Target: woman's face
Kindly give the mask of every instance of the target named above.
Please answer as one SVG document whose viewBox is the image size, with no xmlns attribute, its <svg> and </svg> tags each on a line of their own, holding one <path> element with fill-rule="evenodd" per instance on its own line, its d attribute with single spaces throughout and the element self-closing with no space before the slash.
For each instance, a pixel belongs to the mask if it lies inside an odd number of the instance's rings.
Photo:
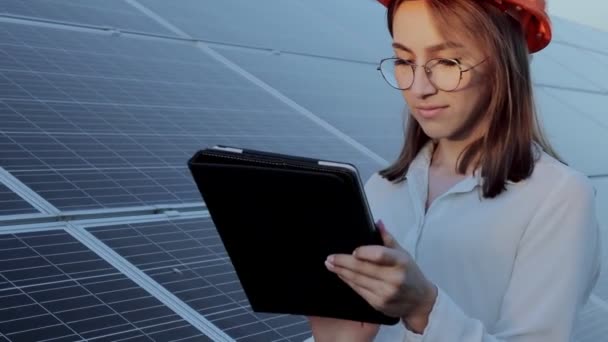
<svg viewBox="0 0 608 342">
<path fill-rule="evenodd" d="M 450 92 L 438 89 L 431 83 L 423 67 L 417 67 L 413 83 L 409 89 L 402 92 L 413 116 L 427 135 L 432 139 L 465 140 L 483 134 L 486 125 L 479 124 L 490 94 L 489 85 L 484 76 L 487 71 L 487 62 L 481 63 L 486 57 L 480 49 L 463 35 L 456 35 L 459 41 L 446 41 L 436 28 L 425 1 L 421 0 L 403 2 L 396 11 L 393 23 L 393 46 L 397 58 L 419 65 L 424 65 L 428 60 L 438 58 L 456 59 L 460 61 L 464 70 L 476 65 L 475 68 L 463 73 L 458 87 Z"/>
</svg>

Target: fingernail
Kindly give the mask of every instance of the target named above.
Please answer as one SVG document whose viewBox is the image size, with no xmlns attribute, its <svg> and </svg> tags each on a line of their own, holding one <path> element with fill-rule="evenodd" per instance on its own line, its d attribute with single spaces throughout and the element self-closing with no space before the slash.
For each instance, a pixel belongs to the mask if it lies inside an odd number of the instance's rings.
<svg viewBox="0 0 608 342">
<path fill-rule="evenodd" d="M 333 264 L 329 262 L 326 259 L 325 264 L 325 265 L 329 270 L 333 270 L 334 268 Z"/>
<path fill-rule="evenodd" d="M 333 264 L 334 262 L 334 257 L 333 255 L 329 255 L 326 260 L 328 262 Z"/>
<path fill-rule="evenodd" d="M 381 219 L 379 220 L 378 220 L 376 224 L 380 229 L 384 230 L 385 228 L 383 221 Z"/>
</svg>

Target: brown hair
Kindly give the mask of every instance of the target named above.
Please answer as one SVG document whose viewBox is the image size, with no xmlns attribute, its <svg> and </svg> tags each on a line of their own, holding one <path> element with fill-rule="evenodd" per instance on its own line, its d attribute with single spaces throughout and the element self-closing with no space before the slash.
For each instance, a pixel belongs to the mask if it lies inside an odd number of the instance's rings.
<svg viewBox="0 0 608 342">
<path fill-rule="evenodd" d="M 464 174 L 471 164 L 476 168 L 481 167 L 483 197 L 492 198 L 505 191 L 507 181 L 517 182 L 530 176 L 534 168 L 535 160 L 532 143 L 536 142 L 549 154 L 560 160 L 544 136 L 538 122 L 534 100 L 527 45 L 519 22 L 511 16 L 504 13 L 493 5 L 485 1 L 457 0 L 427 0 L 434 20 L 442 35 L 449 37 L 459 33 L 474 37 L 488 57 L 489 71 L 486 78 L 490 85 L 490 96 L 480 118 L 475 116 L 476 121 L 482 118 L 489 118 L 489 128 L 485 135 L 468 146 L 463 152 L 457 164 L 457 172 Z M 380 171 L 380 175 L 395 183 L 403 180 L 411 163 L 422 148 L 430 139 L 415 120 L 410 117 L 407 121 L 405 132 L 405 141 L 399 156 L 393 164 Z M 393 19 L 397 7 L 406 0 L 394 0 L 388 7 L 387 18 L 389 33 L 393 36 Z"/>
</svg>

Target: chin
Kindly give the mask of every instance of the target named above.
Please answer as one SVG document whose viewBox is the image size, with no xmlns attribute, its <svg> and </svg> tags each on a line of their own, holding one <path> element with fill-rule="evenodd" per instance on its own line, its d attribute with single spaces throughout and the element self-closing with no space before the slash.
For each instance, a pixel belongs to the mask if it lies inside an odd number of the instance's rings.
<svg viewBox="0 0 608 342">
<path fill-rule="evenodd" d="M 421 127 L 423 131 L 427 136 L 433 140 L 438 140 L 447 138 L 451 137 L 453 132 L 445 127 L 443 127 L 439 125 L 429 124 L 425 124 L 427 125 L 421 125 Z"/>
</svg>

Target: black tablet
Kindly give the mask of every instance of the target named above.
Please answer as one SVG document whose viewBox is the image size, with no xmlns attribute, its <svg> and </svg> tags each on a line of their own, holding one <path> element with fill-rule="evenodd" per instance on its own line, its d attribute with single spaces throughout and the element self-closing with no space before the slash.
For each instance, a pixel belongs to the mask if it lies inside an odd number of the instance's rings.
<svg viewBox="0 0 608 342">
<path fill-rule="evenodd" d="M 338 277 L 326 269 L 324 262 L 328 255 L 336 253 L 352 253 L 355 248 L 364 245 L 382 245 L 381 235 L 376 229 L 357 168 L 353 164 L 225 146 L 216 146 L 196 152 L 188 162 L 188 166 L 236 272 L 253 311 L 258 312 L 323 316 L 390 325 L 398 323 L 400 318 L 389 317 L 376 310 Z"/>
</svg>

